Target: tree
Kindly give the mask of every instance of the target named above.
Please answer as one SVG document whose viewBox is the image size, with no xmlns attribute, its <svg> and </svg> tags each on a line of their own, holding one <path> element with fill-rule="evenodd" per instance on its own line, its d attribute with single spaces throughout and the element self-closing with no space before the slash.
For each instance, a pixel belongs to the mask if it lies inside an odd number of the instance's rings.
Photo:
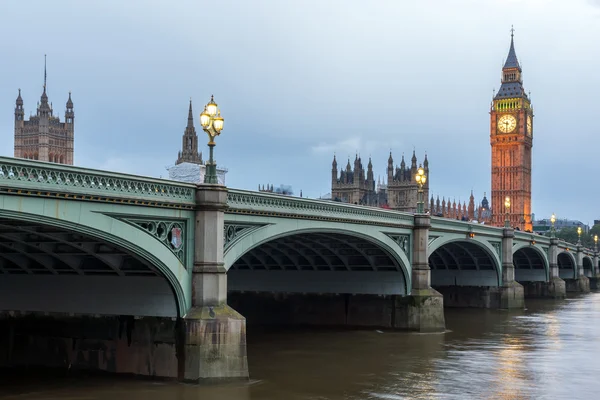
<svg viewBox="0 0 600 400">
<path fill-rule="evenodd" d="M 565 241 L 569 243 L 577 243 L 578 239 L 577 228 L 573 227 L 566 227 L 568 228 L 563 228 L 559 231 L 556 232 L 556 237 Z"/>
<path fill-rule="evenodd" d="M 583 246 L 594 250 L 594 235 L 598 235 L 600 238 L 600 223 L 592 227 L 588 232 L 589 233 L 582 232 L 581 238 L 581 242 Z M 578 239 L 577 227 L 568 227 L 556 232 L 556 237 L 565 241 L 569 243 L 576 244 Z"/>
</svg>

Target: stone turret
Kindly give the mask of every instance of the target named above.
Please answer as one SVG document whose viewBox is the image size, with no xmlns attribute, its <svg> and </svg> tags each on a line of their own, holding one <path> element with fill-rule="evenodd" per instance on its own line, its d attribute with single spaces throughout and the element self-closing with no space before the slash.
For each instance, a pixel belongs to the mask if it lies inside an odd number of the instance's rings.
<svg viewBox="0 0 600 400">
<path fill-rule="evenodd" d="M 338 172 L 338 166 L 335 154 L 333 159 L 332 166 L 332 185 L 333 185 L 337 182 Z"/>
<path fill-rule="evenodd" d="M 371 159 L 369 156 L 369 160 L 367 170 L 367 176 L 366 181 L 367 185 L 371 190 L 375 190 L 375 183 L 374 178 L 373 167 Z"/>
<path fill-rule="evenodd" d="M 387 173 L 387 177 L 388 183 L 391 181 L 393 181 L 394 171 L 392 154 L 391 151 L 388 160 Z"/>
<path fill-rule="evenodd" d="M 17 123 L 17 121 L 23 121 L 24 119 L 24 115 L 23 100 L 21 96 L 21 89 L 19 89 L 18 92 L 18 96 L 16 100 L 15 113 L 15 123 Z"/>
<path fill-rule="evenodd" d="M 475 217 L 475 207 L 473 191 L 472 190 L 469 199 L 468 212 L 468 216 L 469 220 L 473 220 Z"/>
</svg>

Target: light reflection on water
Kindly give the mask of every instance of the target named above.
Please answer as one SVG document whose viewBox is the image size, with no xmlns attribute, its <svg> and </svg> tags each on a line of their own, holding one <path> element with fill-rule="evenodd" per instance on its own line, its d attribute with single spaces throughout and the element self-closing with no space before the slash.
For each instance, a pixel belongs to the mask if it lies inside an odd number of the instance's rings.
<svg viewBox="0 0 600 400">
<path fill-rule="evenodd" d="M 442 334 L 415 334 L 369 330 L 357 331 L 290 330 L 261 332 L 249 327 L 249 354 L 251 382 L 214 386 L 199 386 L 115 378 L 93 378 L 45 379 L 22 376 L 3 382 L 0 377 L 0 391 L 4 391 L 3 398 L 24 400 L 77 399 L 102 400 L 126 398 L 132 400 L 176 399 L 287 400 L 346 400 L 451 399 L 574 399 L 597 398 L 600 391 L 600 294 L 595 293 L 564 301 L 528 301 L 528 310 L 512 312 L 481 310 L 445 310 L 449 332 Z"/>
</svg>

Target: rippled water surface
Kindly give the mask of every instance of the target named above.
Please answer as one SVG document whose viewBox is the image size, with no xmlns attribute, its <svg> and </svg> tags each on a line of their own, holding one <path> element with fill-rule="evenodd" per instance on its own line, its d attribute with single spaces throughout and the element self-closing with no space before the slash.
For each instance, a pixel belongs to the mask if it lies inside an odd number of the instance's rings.
<svg viewBox="0 0 600 400">
<path fill-rule="evenodd" d="M 252 380 L 248 383 L 213 386 L 199 386 L 121 378 L 75 377 L 45 377 L 40 373 L 0 377 L 0 395 L 4 398 L 31 400 L 69 399 L 104 400 L 123 399 L 134 400 L 177 399 L 262 400 L 409 399 L 600 399 L 600 293 L 593 293 L 564 301 L 527 301 L 528 310 L 515 312 L 458 309 L 445 311 L 449 332 L 442 334 L 416 334 L 370 330 L 353 331 L 294 330 L 259 332 L 250 327 L 248 353 Z"/>
</svg>

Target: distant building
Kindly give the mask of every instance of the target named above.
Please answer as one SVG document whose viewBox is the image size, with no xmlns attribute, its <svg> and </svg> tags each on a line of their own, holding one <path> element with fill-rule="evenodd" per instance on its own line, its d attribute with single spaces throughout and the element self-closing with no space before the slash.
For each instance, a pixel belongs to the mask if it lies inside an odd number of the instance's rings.
<svg viewBox="0 0 600 400">
<path fill-rule="evenodd" d="M 555 222 L 555 230 L 558 231 L 565 228 L 576 228 L 581 226 L 584 233 L 586 233 L 590 230 L 589 226 L 578 220 L 562 219 L 557 219 Z M 547 219 L 535 220 L 533 222 L 533 231 L 543 233 L 551 230 L 551 221 L 548 217 Z"/>
<path fill-rule="evenodd" d="M 387 183 L 375 183 L 372 162 L 370 158 L 366 170 L 364 169 L 361 158 L 357 155 L 354 161 L 354 166 L 352 167 L 349 159 L 345 169 L 339 171 L 335 155 L 332 164 L 332 183 L 331 196 L 332 200 L 347 203 L 389 208 L 401 211 L 415 212 L 417 207 L 417 200 L 418 186 L 414 178 L 418 170 L 416 154 L 412 153 L 411 165 L 408 169 L 403 156 L 400 166 L 394 166 L 391 152 L 388 159 L 387 174 Z M 422 165 L 428 178 L 423 188 L 423 199 L 426 209 L 429 196 L 429 188 L 430 180 L 428 160 L 426 154 Z"/>
<path fill-rule="evenodd" d="M 182 150 L 178 152 L 178 157 L 174 165 L 166 168 L 169 174 L 169 179 L 183 182 L 199 184 L 204 182 L 204 177 L 206 169 L 205 164 L 202 158 L 202 153 L 198 151 L 198 137 L 194 125 L 193 118 L 192 103 L 190 99 L 187 124 L 182 139 Z M 225 185 L 225 181 L 226 169 L 217 167 L 218 184 Z"/>
<path fill-rule="evenodd" d="M 25 120 L 24 105 L 20 88 L 16 101 L 14 125 L 14 157 L 71 165 L 74 163 L 74 111 L 70 92 L 66 104 L 65 121 L 61 123 L 59 115 L 54 115 L 52 104 L 48 102 L 46 78 L 46 68 L 44 68 L 44 79 L 43 92 L 37 107 L 36 115 L 30 116 L 29 120 Z"/>
<path fill-rule="evenodd" d="M 293 196 L 294 194 L 292 186 L 288 185 L 283 185 L 283 184 L 278 187 L 274 187 L 274 185 L 270 184 L 265 185 L 260 186 L 259 184 L 258 189 L 260 192 L 264 192 L 280 194 L 286 195 Z M 300 197 L 302 197 L 302 192 L 300 192 Z"/>
</svg>

